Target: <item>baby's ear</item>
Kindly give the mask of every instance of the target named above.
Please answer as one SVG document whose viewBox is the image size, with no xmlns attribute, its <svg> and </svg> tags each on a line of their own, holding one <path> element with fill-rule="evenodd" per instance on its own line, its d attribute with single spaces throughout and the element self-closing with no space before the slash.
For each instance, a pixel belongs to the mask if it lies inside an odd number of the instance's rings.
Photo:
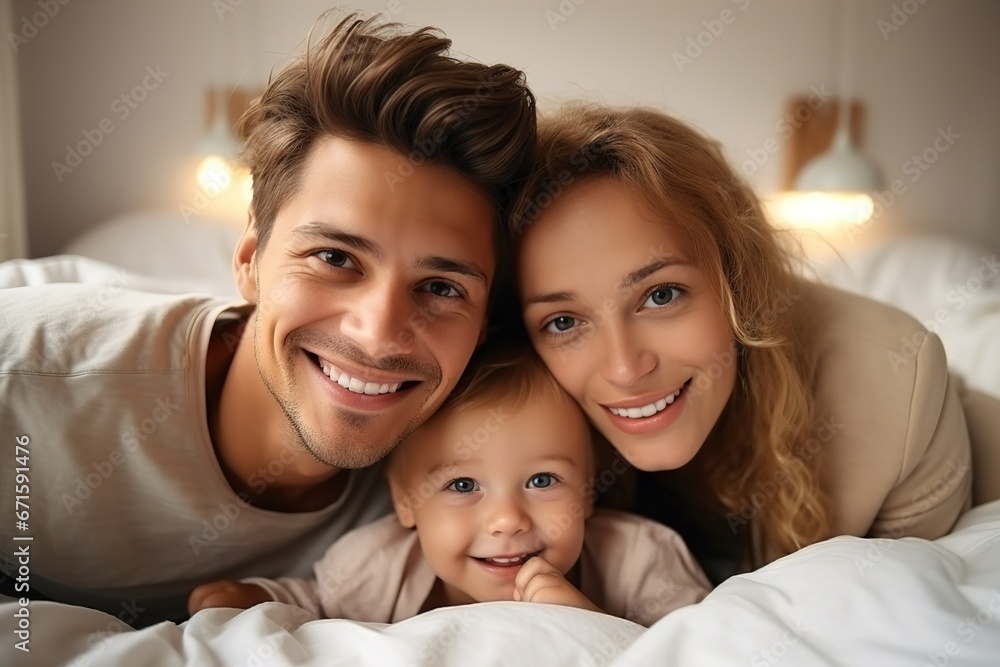
<svg viewBox="0 0 1000 667">
<path fill-rule="evenodd" d="M 399 478 L 401 476 L 398 470 L 391 470 L 387 473 L 393 506 L 398 519 L 401 525 L 406 528 L 413 528 L 415 525 L 415 520 L 413 508 L 411 503 L 412 499 L 406 487 Z"/>
</svg>

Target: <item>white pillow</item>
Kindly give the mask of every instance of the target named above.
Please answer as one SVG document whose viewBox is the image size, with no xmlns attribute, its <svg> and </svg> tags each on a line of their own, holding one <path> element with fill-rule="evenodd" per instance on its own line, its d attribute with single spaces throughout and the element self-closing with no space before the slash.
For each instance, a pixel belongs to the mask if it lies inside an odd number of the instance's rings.
<svg viewBox="0 0 1000 667">
<path fill-rule="evenodd" d="M 90 257 L 141 275 L 204 286 L 207 292 L 226 297 L 239 298 L 232 272 L 232 257 L 242 229 L 230 223 L 199 217 L 187 222 L 177 211 L 141 211 L 120 216 L 87 230 L 63 249 L 66 254 Z"/>
<path fill-rule="evenodd" d="M 915 317 L 942 339 L 952 369 L 965 378 L 969 385 L 1000 397 L 1000 256 L 990 249 L 939 236 L 922 235 L 895 239 L 863 250 L 843 251 L 843 258 L 813 266 L 819 278 L 834 285 L 894 305 Z"/>
</svg>

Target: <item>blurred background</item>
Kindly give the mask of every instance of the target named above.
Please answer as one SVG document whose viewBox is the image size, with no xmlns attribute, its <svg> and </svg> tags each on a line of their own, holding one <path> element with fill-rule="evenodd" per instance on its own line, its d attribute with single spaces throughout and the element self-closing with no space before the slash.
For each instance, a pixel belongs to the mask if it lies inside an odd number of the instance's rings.
<svg viewBox="0 0 1000 667">
<path fill-rule="evenodd" d="M 835 235 L 837 244 L 857 244 L 896 231 L 934 230 L 1000 249 L 1000 93 L 1000 3 L 995 0 L 872 0 L 858 3 L 851 30 L 838 33 L 839 0 L 511 0 L 504 2 L 441 0 L 380 0 L 335 6 L 379 14 L 410 26 L 436 25 L 453 40 L 453 54 L 489 63 L 504 62 L 524 70 L 543 110 L 571 98 L 656 107 L 687 120 L 720 141 L 732 163 L 766 199 L 787 187 L 787 163 L 796 117 L 788 111 L 791 97 L 825 100 L 847 88 L 865 111 L 858 146 L 882 173 L 871 220 Z M 240 96 L 261 90 L 271 70 L 298 52 L 316 18 L 334 5 L 320 0 L 0 0 L 0 26 L 4 35 L 0 113 L 0 195 L 6 220 L 22 216 L 28 233 L 22 256 L 54 255 L 86 230 L 134 211 L 158 210 L 182 220 L 203 216 L 241 226 L 246 220 L 245 186 L 235 173 L 224 192 L 213 179 L 195 178 L 203 156 L 198 147 L 212 136 L 213 108 L 223 106 L 210 91 L 221 90 L 224 104 L 238 106 Z M 20 242 L 20 231 L 0 230 L 8 255 Z"/>
</svg>

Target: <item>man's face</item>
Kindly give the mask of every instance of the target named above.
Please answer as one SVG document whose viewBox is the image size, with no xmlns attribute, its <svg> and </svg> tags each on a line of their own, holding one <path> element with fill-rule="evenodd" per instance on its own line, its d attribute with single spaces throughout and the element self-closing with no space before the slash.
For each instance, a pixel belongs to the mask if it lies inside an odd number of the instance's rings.
<svg viewBox="0 0 1000 667">
<path fill-rule="evenodd" d="M 376 462 L 436 410 L 458 380 L 481 336 L 495 267 L 492 226 L 495 218 L 484 193 L 455 171 L 435 165 L 405 166 L 405 157 L 378 145 L 335 137 L 319 138 L 304 166 L 299 190 L 280 208 L 265 246 L 261 249 L 251 225 L 236 250 L 237 281 L 245 298 L 255 303 L 254 348 L 259 374 L 305 447 L 315 458 L 335 468 L 359 468 Z"/>
</svg>

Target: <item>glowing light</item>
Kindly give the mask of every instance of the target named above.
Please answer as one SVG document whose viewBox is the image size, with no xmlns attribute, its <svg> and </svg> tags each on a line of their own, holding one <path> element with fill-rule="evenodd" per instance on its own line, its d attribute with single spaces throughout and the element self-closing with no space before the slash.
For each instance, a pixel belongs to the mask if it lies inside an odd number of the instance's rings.
<svg viewBox="0 0 1000 667">
<path fill-rule="evenodd" d="M 874 211 L 874 202 L 869 194 L 854 192 L 787 192 L 763 203 L 770 219 L 780 226 L 796 228 L 825 228 L 863 224 L 870 220 Z"/>
<path fill-rule="evenodd" d="M 221 157 L 217 155 L 209 155 L 203 159 L 198 168 L 196 176 L 198 185 L 207 196 L 213 197 L 227 190 L 232 182 L 232 172 L 227 162 Z"/>
</svg>

